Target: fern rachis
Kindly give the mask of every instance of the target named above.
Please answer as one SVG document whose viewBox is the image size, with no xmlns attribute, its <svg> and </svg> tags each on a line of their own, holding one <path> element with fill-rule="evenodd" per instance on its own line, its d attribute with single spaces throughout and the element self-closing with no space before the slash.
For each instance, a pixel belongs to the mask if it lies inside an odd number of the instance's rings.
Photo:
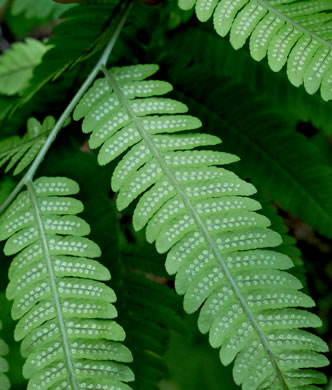
<svg viewBox="0 0 332 390">
<path fill-rule="evenodd" d="M 22 340 L 22 353 L 27 359 L 23 371 L 24 375 L 30 379 L 28 389 L 46 389 L 55 387 L 68 390 L 72 390 L 104 386 L 108 389 L 114 387 L 121 390 L 129 390 L 128 386 L 123 383 L 134 379 L 130 369 L 121 363 L 130 362 L 132 358 L 129 350 L 117 341 L 123 341 L 124 335 L 123 329 L 112 320 L 118 315 L 113 304 L 116 299 L 114 291 L 100 282 L 110 278 L 109 271 L 92 259 L 100 255 L 100 249 L 96 244 L 84 237 L 90 230 L 88 225 L 82 219 L 74 216 L 83 209 L 81 202 L 67 196 L 78 192 L 77 183 L 65 178 L 40 178 L 33 182 L 27 182 L 28 191 L 21 193 L 5 213 L 1 222 L 1 239 L 7 239 L 4 252 L 8 255 L 17 254 L 11 264 L 9 274 L 10 282 L 7 289 L 7 297 L 14 300 L 12 311 L 12 318 L 19 320 L 15 332 L 15 340 Z"/>
<path fill-rule="evenodd" d="M 169 273 L 177 273 L 176 282 L 177 292 L 185 294 L 184 303 L 186 311 L 193 312 L 203 305 L 198 324 L 204 333 L 210 331 L 210 342 L 215 347 L 221 347 L 220 356 L 225 365 L 235 359 L 234 378 L 245 389 L 268 388 L 296 388 L 307 383 L 323 383 L 324 377 L 311 371 L 303 371 L 298 368 L 318 367 L 327 363 L 326 359 L 315 352 L 325 351 L 326 347 L 318 338 L 295 328 L 319 326 L 319 320 L 309 312 L 291 308 L 296 306 L 309 307 L 313 305 L 312 300 L 299 291 L 301 284 L 292 276 L 282 271 L 293 265 L 286 256 L 262 248 L 280 245 L 280 237 L 268 229 L 269 221 L 255 212 L 260 205 L 245 197 L 255 192 L 254 186 L 242 181 L 229 171 L 218 166 L 235 161 L 234 156 L 212 151 L 182 151 L 204 145 L 214 145 L 219 142 L 213 138 L 203 140 L 200 134 L 194 133 L 186 138 L 181 132 L 196 129 L 200 123 L 192 117 L 185 115 L 186 107 L 175 101 L 152 97 L 159 88 L 161 82 L 151 80 L 150 89 L 142 80 L 158 70 L 151 65 L 111 69 L 111 73 L 105 70 L 105 79 L 98 80 L 78 105 L 74 114 L 75 120 L 84 116 L 83 131 L 91 132 L 90 147 L 102 146 L 98 159 L 101 164 L 107 163 L 134 145 L 116 167 L 112 179 L 112 187 L 119 192 L 117 204 L 120 211 L 145 191 L 135 209 L 133 222 L 137 230 L 147 225 L 147 236 L 150 242 L 155 240 L 158 251 L 168 253 L 166 266 Z M 275 340 L 290 340 L 281 345 Z M 166 132 L 179 134 L 161 135 Z"/>
</svg>

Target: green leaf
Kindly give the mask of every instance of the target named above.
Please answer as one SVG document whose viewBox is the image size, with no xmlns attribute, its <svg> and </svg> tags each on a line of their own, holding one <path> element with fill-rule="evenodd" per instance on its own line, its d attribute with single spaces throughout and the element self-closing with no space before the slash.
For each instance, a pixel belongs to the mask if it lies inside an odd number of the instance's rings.
<svg viewBox="0 0 332 390">
<path fill-rule="evenodd" d="M 0 57 L 0 92 L 7 95 L 13 95 L 22 91 L 28 84 L 32 76 L 34 70 L 41 61 L 43 56 L 49 48 L 38 40 L 31 38 L 26 38 L 25 42 L 17 42 L 13 44 L 11 48 L 5 51 Z"/>
</svg>

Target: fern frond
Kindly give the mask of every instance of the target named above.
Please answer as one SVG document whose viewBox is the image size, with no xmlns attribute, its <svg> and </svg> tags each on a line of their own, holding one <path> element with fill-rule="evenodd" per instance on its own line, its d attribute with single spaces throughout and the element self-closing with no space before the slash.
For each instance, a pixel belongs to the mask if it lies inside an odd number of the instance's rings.
<svg viewBox="0 0 332 390">
<path fill-rule="evenodd" d="M 4 214 L 1 220 L 1 240 L 7 239 L 4 250 L 6 255 L 16 254 L 9 269 L 9 284 L 6 292 L 8 299 L 13 300 L 12 317 L 19 321 L 16 327 L 14 336 L 17 341 L 23 340 L 21 348 L 22 355 L 27 358 L 23 371 L 25 377 L 29 379 L 28 390 L 43 390 L 56 388 L 69 390 L 98 388 L 126 390 L 131 389 L 124 383 L 133 380 L 132 371 L 124 364 L 133 360 L 130 351 L 120 343 L 125 337 L 124 331 L 114 320 L 117 314 L 114 304 L 116 297 L 112 289 L 100 282 L 110 279 L 109 271 L 93 259 L 100 256 L 100 249 L 95 243 L 84 237 L 90 230 L 89 225 L 83 220 L 75 215 L 83 210 L 82 202 L 67 196 L 79 192 L 77 183 L 66 178 L 48 178 L 44 177 L 27 183 L 28 191 L 21 193 Z"/>
<path fill-rule="evenodd" d="M 8 364 L 4 357 L 8 354 L 8 345 L 3 341 L 5 340 L 0 339 L 0 389 L 3 390 L 9 390 L 10 388 L 10 383 L 8 378 L 6 374 L 8 370 L 9 369 Z M 2 324 L 0 320 L 0 331 L 2 328 Z"/>
<path fill-rule="evenodd" d="M 69 4 L 67 5 L 56 3 L 51 0 L 18 0 L 14 0 L 11 9 L 11 14 L 16 15 L 23 13 L 26 18 L 37 18 L 42 19 L 51 18 L 56 19 L 65 11 L 75 5 Z"/>
<path fill-rule="evenodd" d="M 230 41 L 235 50 L 243 46 L 249 37 L 251 57 L 260 62 L 267 54 L 270 68 L 277 73 L 287 63 L 287 75 L 293 85 L 298 86 L 303 83 L 306 90 L 310 95 L 320 89 L 322 98 L 327 101 L 332 99 L 332 37 L 331 33 L 332 9 L 332 0 L 307 0 L 301 1 L 285 0 L 179 0 L 180 8 L 188 9 L 196 5 L 196 13 L 199 20 L 206 21 L 214 14 L 214 26 L 217 33 L 223 37 L 230 33 Z"/>
<path fill-rule="evenodd" d="M 36 118 L 30 118 L 27 122 L 27 133 L 21 138 L 17 136 L 11 137 L 0 142 L 0 167 L 7 164 L 5 172 L 7 172 L 16 166 L 14 171 L 14 175 L 19 174 L 33 162 L 36 156 L 46 140 L 50 130 L 54 127 L 55 121 L 53 117 L 49 116 L 44 119 L 43 123 L 40 123 Z"/>
<path fill-rule="evenodd" d="M 298 290 L 303 286 L 298 280 L 284 271 L 292 266 L 292 261 L 286 256 L 267 248 L 276 247 L 281 243 L 280 235 L 269 229 L 269 220 L 256 212 L 260 207 L 259 203 L 249 198 L 255 191 L 254 187 L 221 166 L 236 161 L 237 157 L 223 152 L 208 150 L 189 150 L 201 146 L 215 145 L 221 141 L 216 137 L 189 132 L 200 126 L 200 120 L 185 114 L 187 107 L 178 101 L 154 96 L 161 94 L 161 85 L 165 91 L 170 88 L 159 81 L 141 81 L 158 70 L 156 65 L 140 65 L 129 67 L 115 68 L 105 72 L 106 78 L 98 80 L 81 101 L 74 114 L 75 120 L 84 117 L 83 131 L 92 132 L 89 143 L 92 148 L 102 146 L 97 160 L 104 165 L 129 149 L 117 166 L 112 177 L 112 188 L 118 191 L 117 206 L 120 211 L 140 196 L 134 212 L 133 223 L 137 231 L 147 225 L 148 241 L 155 241 L 158 252 L 168 252 L 166 266 L 168 272 L 176 275 L 176 291 L 184 295 L 184 308 L 189 314 L 201 308 L 198 326 L 203 333 L 209 332 L 211 346 L 220 348 L 220 360 L 227 365 L 235 359 L 234 380 L 246 390 L 265 389 L 301 389 L 310 384 L 324 383 L 324 376 L 306 368 L 328 365 L 328 360 L 317 352 L 326 351 L 326 345 L 319 338 L 297 328 L 318 327 L 321 323 L 317 316 L 295 307 L 311 307 L 315 302 Z"/>
<path fill-rule="evenodd" d="M 26 38 L 25 42 L 17 42 L 13 44 L 11 48 L 4 52 L 0 57 L 0 93 L 8 95 L 13 95 L 19 92 L 26 87 L 32 76 L 34 68 L 40 63 L 43 56 L 48 49 L 48 47 L 36 39 L 30 38 Z"/>
</svg>

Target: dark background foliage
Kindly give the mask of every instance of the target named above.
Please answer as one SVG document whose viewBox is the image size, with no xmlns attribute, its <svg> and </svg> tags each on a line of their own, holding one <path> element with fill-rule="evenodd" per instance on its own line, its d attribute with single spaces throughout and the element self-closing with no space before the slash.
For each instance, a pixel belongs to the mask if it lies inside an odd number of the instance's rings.
<svg viewBox="0 0 332 390">
<path fill-rule="evenodd" d="M 110 59 L 112 65 L 144 63 L 158 63 L 162 67 L 157 76 L 174 84 L 174 95 L 189 105 L 192 113 L 202 119 L 205 131 L 222 137 L 222 150 L 238 155 L 242 160 L 231 168 L 258 188 L 258 199 L 263 205 L 263 213 L 271 219 L 273 228 L 283 235 L 284 243 L 280 250 L 290 255 L 296 265 L 293 271 L 302 281 L 307 291 L 318 304 L 313 310 L 323 319 L 323 327 L 318 330 L 320 336 L 331 346 L 332 260 L 332 179 L 331 174 L 332 104 L 323 102 L 318 94 L 310 96 L 301 88 L 295 88 L 288 81 L 284 72 L 273 73 L 264 61 L 257 63 L 251 59 L 247 47 L 235 52 L 227 41 L 216 36 L 210 23 L 201 25 L 190 12 L 179 11 L 175 0 L 164 0 L 153 6 L 147 1 L 137 3 Z M 218 360 L 218 353 L 209 347 L 206 338 L 198 333 L 195 315 L 188 316 L 183 313 L 181 299 L 174 292 L 173 281 L 164 270 L 164 256 L 158 255 L 153 247 L 145 243 L 143 232 L 135 233 L 131 226 L 131 209 L 120 214 L 116 211 L 114 195 L 109 186 L 111 167 L 100 168 L 77 123 L 72 122 L 60 134 L 39 170 L 38 175 L 65 175 L 78 181 L 81 187 L 80 198 L 85 206 L 84 217 L 92 227 L 92 237 L 103 249 L 101 261 L 111 269 L 112 283 L 118 295 L 119 322 L 126 328 L 127 344 L 133 352 L 135 361 L 133 365 L 137 379 L 134 389 L 191 390 L 235 389 L 229 367 L 223 368 Z M 112 29 L 107 28 L 116 12 L 119 0 L 91 0 L 71 8 L 59 17 L 58 9 L 51 9 L 45 17 L 29 17 L 23 12 L 13 16 L 11 11 L 12 1 L 2 1 L 0 16 L 1 26 L 0 47 L 4 50 L 14 42 L 30 35 L 39 39 L 48 38 L 53 47 L 35 70 L 29 85 L 21 94 L 9 97 L 0 94 L 0 140 L 10 135 L 24 133 L 26 119 L 32 115 L 41 120 L 48 115 L 59 116 L 94 64 Z M 20 373 L 23 361 L 19 353 L 19 346 L 12 338 L 14 323 L 10 318 L 10 305 L 4 298 L 9 261 L 0 250 L 0 318 L 5 326 L 1 334 L 10 346 L 10 377 L 14 390 L 24 389 L 27 384 Z M 4 200 L 17 179 L 1 171 L 0 201 Z"/>
</svg>

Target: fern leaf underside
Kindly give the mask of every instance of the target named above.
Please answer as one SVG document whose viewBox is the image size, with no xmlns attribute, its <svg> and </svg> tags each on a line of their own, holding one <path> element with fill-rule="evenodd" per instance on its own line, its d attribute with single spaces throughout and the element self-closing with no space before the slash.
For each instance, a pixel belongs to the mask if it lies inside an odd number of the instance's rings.
<svg viewBox="0 0 332 390">
<path fill-rule="evenodd" d="M 0 389 L 3 390 L 9 390 L 10 386 L 10 383 L 8 378 L 6 374 L 7 373 L 9 368 L 8 365 L 7 360 L 6 362 L 5 357 L 8 353 L 8 347 L 4 340 L 0 339 Z M 0 320 L 0 331 L 2 328 L 2 324 Z"/>
<path fill-rule="evenodd" d="M 322 98 L 327 101 L 332 99 L 332 36 L 331 32 L 332 20 L 332 0 L 307 0 L 301 1 L 285 0 L 179 0 L 179 6 L 184 9 L 189 9 L 196 6 L 196 13 L 199 21 L 206 21 L 214 14 L 214 26 L 217 33 L 223 37 L 230 33 L 230 41 L 235 49 L 241 48 L 249 37 L 251 57 L 260 62 L 267 54 L 270 67 L 273 71 L 280 71 L 287 62 L 287 75 L 292 84 L 299 87 L 302 83 L 309 94 L 313 94 L 320 89 Z"/>
<path fill-rule="evenodd" d="M 78 105 L 74 113 L 74 120 L 84 118 L 83 131 L 91 134 L 89 142 L 91 148 L 101 147 L 98 157 L 99 164 L 106 164 L 126 152 L 112 175 L 112 189 L 118 191 L 117 204 L 120 211 L 140 196 L 134 212 L 133 223 L 136 230 L 146 227 L 146 235 L 149 242 L 155 241 L 158 252 L 168 252 L 166 266 L 168 272 L 176 275 L 176 291 L 184 296 L 184 308 L 189 314 L 200 308 L 199 327 L 203 333 L 209 333 L 211 346 L 220 348 L 220 360 L 227 365 L 235 359 L 234 380 L 245 389 L 315 389 L 310 384 L 325 383 L 324 375 L 310 369 L 328 364 L 327 359 L 318 353 L 326 350 L 326 346 L 318 337 L 297 328 L 320 327 L 320 321 L 315 315 L 295 307 L 310 307 L 314 305 L 313 300 L 298 290 L 302 287 L 298 280 L 283 270 L 292 267 L 292 261 L 286 256 L 266 248 L 278 246 L 282 240 L 278 234 L 268 229 L 269 220 L 256 212 L 261 205 L 248 197 L 255 192 L 255 188 L 221 166 L 236 161 L 236 156 L 212 150 L 190 150 L 202 146 L 212 146 L 221 142 L 217 137 L 191 132 L 202 125 L 198 119 L 185 114 L 187 107 L 180 102 L 156 96 L 167 93 L 172 87 L 166 82 L 145 79 L 158 70 L 157 65 L 139 65 L 131 67 L 112 68 L 105 78 L 97 80 Z"/>
<path fill-rule="evenodd" d="M 19 320 L 13 337 L 18 341 L 22 340 L 21 351 L 26 360 L 23 370 L 24 376 L 29 379 L 28 390 L 62 389 L 67 390 L 101 388 L 108 390 L 130 390 L 129 386 L 124 383 L 133 380 L 132 371 L 124 364 L 133 360 L 130 352 L 121 342 L 126 337 L 123 330 L 114 320 L 118 313 L 113 304 L 117 298 L 112 289 L 101 282 L 110 279 L 109 271 L 93 259 L 100 256 L 100 249 L 95 243 L 84 237 L 90 230 L 89 225 L 83 220 L 75 215 L 83 210 L 83 206 L 81 202 L 69 196 L 78 192 L 78 185 L 73 181 L 66 178 L 41 178 L 27 184 L 28 190 L 20 194 L 5 213 L 1 219 L 0 240 L 7 240 L 4 250 L 6 255 L 15 255 L 9 270 L 9 283 L 6 293 L 8 299 L 13 300 L 12 319 Z"/>
</svg>

